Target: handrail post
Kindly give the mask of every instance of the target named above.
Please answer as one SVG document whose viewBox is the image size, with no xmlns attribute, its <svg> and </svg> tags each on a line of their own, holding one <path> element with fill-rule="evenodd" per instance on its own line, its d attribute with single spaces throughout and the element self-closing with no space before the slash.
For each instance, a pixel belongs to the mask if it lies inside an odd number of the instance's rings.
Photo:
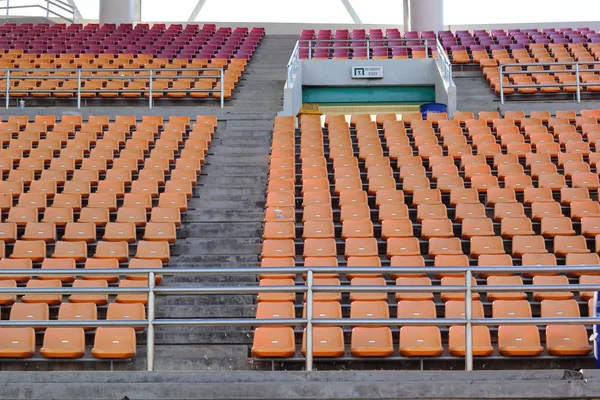
<svg viewBox="0 0 600 400">
<path fill-rule="evenodd" d="M 367 60 L 371 59 L 370 54 L 370 41 L 368 38 L 366 41 L 367 58 Z"/>
<path fill-rule="evenodd" d="M 428 40 L 429 39 L 425 38 L 425 46 L 426 58 L 429 58 L 429 51 L 428 44 Z"/>
<path fill-rule="evenodd" d="M 49 18 L 50 8 L 50 0 L 46 0 L 47 5 L 46 8 L 46 18 Z"/>
<path fill-rule="evenodd" d="M 465 275 L 466 290 L 465 295 L 465 317 L 466 321 L 465 332 L 466 343 L 465 344 L 465 371 L 473 371 L 473 333 L 471 320 L 472 318 L 472 274 L 471 270 L 466 270 Z"/>
<path fill-rule="evenodd" d="M 8 109 L 9 109 L 10 103 L 9 105 L 10 81 L 10 71 L 11 70 L 7 69 L 6 78 L 6 88 L 5 99 L 6 97 L 5 104 L 5 108 Z"/>
<path fill-rule="evenodd" d="M 504 104 L 504 100 L 503 75 L 503 66 L 501 63 L 499 66 L 499 82 L 500 92 L 501 104 Z"/>
<path fill-rule="evenodd" d="M 313 367 L 313 327 L 312 323 L 313 315 L 313 271 L 309 270 L 307 273 L 307 293 L 306 297 L 307 299 L 306 303 L 307 307 L 306 315 L 307 319 L 306 334 L 306 365 L 305 370 L 308 372 L 312 371 Z"/>
<path fill-rule="evenodd" d="M 220 106 L 222 110 L 224 107 L 224 72 L 222 66 L 220 69 Z"/>
<path fill-rule="evenodd" d="M 308 52 L 309 60 L 312 59 L 312 40 L 309 39 L 308 42 L 308 50 L 309 50 Z"/>
<path fill-rule="evenodd" d="M 576 86 L 577 103 L 580 103 L 581 101 L 581 91 L 580 78 L 580 74 L 579 63 L 577 63 L 576 66 Z"/>
<path fill-rule="evenodd" d="M 155 295 L 154 291 L 155 283 L 155 273 L 151 271 L 148 275 L 148 313 L 147 320 L 148 318 L 147 337 L 147 371 L 154 371 L 154 344 L 155 338 L 154 327 L 153 323 L 155 316 Z"/>
<path fill-rule="evenodd" d="M 149 109 L 152 109 L 153 107 L 153 92 L 152 94 L 153 86 L 153 71 L 151 68 L 149 71 Z"/>
<path fill-rule="evenodd" d="M 82 73 L 81 69 L 78 69 L 77 84 L 78 82 L 77 89 L 77 109 L 80 109 L 81 107 L 81 83 Z"/>
<path fill-rule="evenodd" d="M 10 2 L 10 0 L 6 0 L 6 16 L 10 15 L 9 14 Z"/>
</svg>

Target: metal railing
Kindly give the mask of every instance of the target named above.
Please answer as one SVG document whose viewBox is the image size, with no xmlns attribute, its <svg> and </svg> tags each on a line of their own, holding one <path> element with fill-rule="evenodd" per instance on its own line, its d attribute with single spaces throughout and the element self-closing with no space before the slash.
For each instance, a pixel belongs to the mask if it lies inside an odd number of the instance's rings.
<svg viewBox="0 0 600 400">
<path fill-rule="evenodd" d="M 325 39 L 306 39 L 298 40 L 288 63 L 288 80 L 294 77 L 294 73 L 302 59 L 300 56 L 302 49 L 308 50 L 307 56 L 310 61 L 313 57 L 313 50 L 322 49 L 334 50 L 345 49 L 366 49 L 365 57 L 368 61 L 374 58 L 370 51 L 379 48 L 385 48 L 392 49 L 401 48 L 408 49 L 418 47 L 422 47 L 427 50 L 425 54 L 426 58 L 435 58 L 438 65 L 446 81 L 452 85 L 452 64 L 446 51 L 438 38 L 415 38 L 413 39 L 407 38 L 395 40 L 405 42 L 407 44 L 397 45 L 385 45 L 380 43 L 389 41 L 386 39 L 345 40 Z M 358 42 L 365 44 L 350 45 L 344 46 L 333 45 L 333 42 L 350 44 Z"/>
<path fill-rule="evenodd" d="M 157 72 L 167 70 L 158 68 L 143 68 L 133 69 L 103 68 L 99 69 L 83 68 L 66 68 L 54 69 L 38 68 L 32 69 L 20 68 L 18 69 L 0 69 L 0 72 L 4 70 L 4 77 L 0 76 L 0 80 L 6 80 L 5 97 L 5 108 L 9 110 L 11 94 L 18 94 L 12 98 L 19 98 L 18 93 L 71 93 L 76 97 L 77 109 L 81 108 L 82 93 L 99 93 L 103 92 L 112 93 L 139 93 L 142 97 L 144 93 L 148 93 L 148 107 L 153 109 L 154 95 L 158 92 L 181 93 L 220 93 L 220 107 L 224 109 L 224 68 L 171 68 L 167 71 L 188 72 L 200 72 L 196 75 L 160 76 Z M 176 80 L 181 79 L 218 79 L 220 83 L 219 89 L 198 89 L 194 88 L 184 89 L 153 89 L 153 83 L 158 79 Z M 11 79 L 26 80 L 52 80 L 77 81 L 77 89 L 65 89 L 59 88 L 54 90 L 40 88 L 28 89 L 10 88 Z M 111 89 L 107 88 L 97 89 L 87 89 L 81 85 L 83 80 L 94 80 L 109 81 L 120 80 L 131 81 L 149 79 L 148 88 L 122 89 Z M 87 74 L 105 72 L 122 73 L 122 75 L 104 76 Z M 200 75 L 204 71 L 219 71 L 219 75 Z M 125 75 L 124 72 L 144 72 L 140 75 Z M 55 75 L 34 75 L 41 72 L 49 72 Z M 33 73 L 30 75 L 21 75 L 21 73 Z"/>
<path fill-rule="evenodd" d="M 299 46 L 299 42 L 296 42 L 294 49 L 290 58 L 287 65 L 288 76 L 287 80 L 288 88 L 293 88 L 296 78 L 298 69 L 300 65 L 299 50 L 298 52 Z"/>
<path fill-rule="evenodd" d="M 474 293 L 497 292 L 523 292 L 600 291 L 600 285 L 527 285 L 481 286 L 472 285 L 473 274 L 480 273 L 553 272 L 600 273 L 600 265 L 587 266 L 532 267 L 527 266 L 519 267 L 376 267 L 254 268 L 215 268 L 113 269 L 78 269 L 74 271 L 43 269 L 27 270 L 0 270 L 0 277 L 17 276 L 41 276 L 144 275 L 148 277 L 148 287 L 128 288 L 0 288 L 0 295 L 45 294 L 95 294 L 144 293 L 148 295 L 147 320 L 133 321 L 71 321 L 59 320 L 30 322 L 0 320 L 0 327 L 59 327 L 76 326 L 80 327 L 115 326 L 146 327 L 147 347 L 147 371 L 154 370 L 155 341 L 155 328 L 172 326 L 185 327 L 215 326 L 226 327 L 245 327 L 306 325 L 306 371 L 312 371 L 314 362 L 313 351 L 313 327 L 318 326 L 445 326 L 453 325 L 465 326 L 465 370 L 473 371 L 473 326 L 522 325 L 600 325 L 600 317 L 566 318 L 473 318 L 472 301 L 465 301 L 465 319 L 438 318 L 434 319 L 355 319 L 351 318 L 333 319 L 314 318 L 314 293 L 369 292 L 396 293 L 400 292 L 463 293 L 466 299 L 471 299 Z M 263 319 L 249 318 L 233 319 L 213 318 L 155 319 L 155 297 L 173 295 L 216 295 L 274 293 L 283 292 L 306 293 L 306 318 L 278 319 Z M 314 286 L 314 277 L 316 273 L 355 274 L 464 274 L 465 286 Z M 291 286 L 261 286 L 169 287 L 155 286 L 155 274 L 168 275 L 247 275 L 306 274 L 306 284 Z"/>
<path fill-rule="evenodd" d="M 539 89 L 544 88 L 567 88 L 565 87 L 575 88 L 577 104 L 581 102 L 581 97 L 582 85 L 584 88 L 591 87 L 600 87 L 600 81 L 596 82 L 580 82 L 581 73 L 590 72 L 597 72 L 596 66 L 600 66 L 600 62 L 555 62 L 553 63 L 521 63 L 499 64 L 499 87 L 501 104 L 505 104 L 505 98 L 504 89 L 533 88 Z M 526 84 L 505 84 L 502 79 L 508 75 L 523 75 L 542 74 L 544 73 L 554 74 L 559 73 L 566 73 L 575 74 L 575 82 L 571 83 L 548 83 Z M 523 67 L 525 68 L 530 67 L 544 67 L 544 70 L 535 70 L 507 71 L 506 68 L 513 67 Z M 564 69 L 556 70 L 550 70 L 549 66 L 564 66 Z M 591 66 L 591 68 L 582 68 L 582 66 Z"/>
<path fill-rule="evenodd" d="M 2 10 L 4 10 L 6 16 L 10 16 L 10 10 L 35 9 L 40 9 L 46 12 L 46 18 L 57 17 L 71 23 L 75 23 L 75 8 L 67 2 L 62 0 L 41 0 L 37 2 L 39 4 L 30 4 L 32 2 L 25 2 L 29 4 L 22 4 L 24 2 L 17 0 L 6 0 L 6 6 L 0 6 L 0 14 L 2 14 Z M 66 13 L 66 15 L 62 13 Z"/>
</svg>

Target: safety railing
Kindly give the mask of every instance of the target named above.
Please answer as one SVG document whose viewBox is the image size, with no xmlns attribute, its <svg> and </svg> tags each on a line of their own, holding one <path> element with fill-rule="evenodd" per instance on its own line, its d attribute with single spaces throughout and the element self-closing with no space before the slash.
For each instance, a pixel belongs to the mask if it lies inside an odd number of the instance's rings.
<svg viewBox="0 0 600 400">
<path fill-rule="evenodd" d="M 392 50 L 395 49 L 407 49 L 423 48 L 428 50 L 424 53 L 426 58 L 435 58 L 438 65 L 446 81 L 452 85 L 452 64 L 446 51 L 439 40 L 436 38 L 406 38 L 394 40 L 405 44 L 384 45 L 389 39 L 366 39 L 362 40 L 308 39 L 298 40 L 288 63 L 288 82 L 298 65 L 304 59 L 313 59 L 315 50 L 326 49 L 330 51 L 343 49 L 354 50 L 366 50 L 365 54 L 360 57 L 369 60 L 377 56 L 371 53 L 376 49 L 385 48 Z M 302 58 L 302 53 L 307 50 L 306 58 Z M 345 42 L 348 45 L 342 46 L 338 45 Z"/>
<path fill-rule="evenodd" d="M 81 68 L 70 69 L 66 68 L 55 69 L 39 68 L 32 69 L 20 68 L 18 69 L 0 69 L 0 72 L 4 71 L 4 76 L 0 76 L 0 81 L 6 80 L 5 97 L 5 108 L 9 110 L 11 98 L 22 98 L 18 93 L 51 93 L 68 93 L 73 94 L 77 102 L 77 109 L 81 108 L 82 93 L 130 93 L 148 94 L 148 108 L 153 108 L 154 96 L 158 92 L 181 93 L 220 93 L 220 107 L 224 109 L 224 68 L 171 68 L 167 70 L 185 73 L 197 72 L 197 75 L 160 76 L 160 71 L 166 70 L 147 68 L 132 69 L 103 68 L 99 69 Z M 219 89 L 202 89 L 198 88 L 178 89 L 155 89 L 152 84 L 158 79 L 176 80 L 181 79 L 219 79 Z M 73 89 L 67 89 L 27 88 L 11 87 L 12 79 L 21 80 L 52 80 L 77 81 L 77 87 Z M 104 81 L 114 81 L 121 80 L 126 81 L 143 80 L 147 78 L 149 83 L 147 88 L 124 89 L 98 88 L 87 89 L 82 85 L 83 81 L 99 80 Z M 208 71 L 218 71 L 220 75 L 202 75 L 201 73 Z M 90 75 L 98 72 L 103 73 L 112 72 L 122 75 Z M 126 72 L 143 73 L 138 75 L 125 75 Z M 48 72 L 53 75 L 35 75 L 44 72 Z"/>
<path fill-rule="evenodd" d="M 452 63 L 445 49 L 439 40 L 436 40 L 436 62 L 446 81 L 450 86 L 453 86 L 452 69 Z"/>
<path fill-rule="evenodd" d="M 300 61 L 298 49 L 299 49 L 299 42 L 296 42 L 294 49 L 290 58 L 287 65 L 288 76 L 287 81 L 288 88 L 293 88 L 297 74 L 297 71 L 300 65 Z"/>
<path fill-rule="evenodd" d="M 600 66 L 600 62 L 555 62 L 553 63 L 512 63 L 499 65 L 499 87 L 501 104 L 505 104 L 505 96 L 504 89 L 534 88 L 538 89 L 547 88 L 575 88 L 575 92 L 577 103 L 581 103 L 581 96 L 582 88 L 593 87 L 600 87 L 600 81 L 592 82 L 581 82 L 581 74 L 587 72 L 597 72 Z M 508 75 L 530 75 L 538 73 L 548 73 L 555 74 L 566 73 L 575 74 L 575 81 L 564 83 L 546 83 L 524 84 L 504 84 L 504 78 Z M 519 70 L 505 70 L 510 67 L 512 68 L 517 67 L 523 68 L 532 67 L 543 67 L 544 70 Z M 565 69 L 548 69 L 551 67 L 561 66 Z"/>
<path fill-rule="evenodd" d="M 517 267 L 376 267 L 255 268 L 224 268 L 216 270 L 212 268 L 117 269 L 80 269 L 73 271 L 44 269 L 28 270 L 0 270 L 0 277 L 15 276 L 52 276 L 135 275 L 148 276 L 148 287 L 126 288 L 0 288 L 0 295 L 45 294 L 95 294 L 144 293 L 148 294 L 147 319 L 136 321 L 12 321 L 0 320 L 0 327 L 59 327 L 76 326 L 80 327 L 115 326 L 146 327 L 147 349 L 147 371 L 154 370 L 155 341 L 155 327 L 185 327 L 216 326 L 227 327 L 289 326 L 306 325 L 306 371 L 312 371 L 314 362 L 313 351 L 313 327 L 318 326 L 446 326 L 454 325 L 465 326 L 465 370 L 473 371 L 473 326 L 522 325 L 599 325 L 599 317 L 560 318 L 473 318 L 472 301 L 465 301 L 465 319 L 439 319 L 358 319 L 354 318 L 332 319 L 313 318 L 314 293 L 378 292 L 391 293 L 406 292 L 463 293 L 466 299 L 471 299 L 474 293 L 497 292 L 534 292 L 600 291 L 600 285 L 528 285 L 482 286 L 472 285 L 473 275 L 479 273 L 505 273 L 526 272 L 549 273 L 600 273 L 600 265 L 587 266 L 532 267 L 527 266 Z M 155 318 L 156 307 L 155 297 L 173 295 L 232 295 L 283 292 L 306 293 L 306 318 L 268 319 L 246 318 L 234 319 L 212 318 L 162 319 Z M 314 276 L 319 273 L 351 274 L 465 274 L 465 286 L 314 286 Z M 245 286 L 179 287 L 155 286 L 155 274 L 168 275 L 256 275 L 306 274 L 306 284 L 293 286 Z M 600 336 L 592 339 L 600 341 Z"/>
<path fill-rule="evenodd" d="M 0 15 L 4 11 L 6 16 L 11 15 L 10 10 L 39 9 L 45 11 L 46 18 L 57 17 L 71 23 L 75 23 L 75 8 L 67 2 L 62 0 L 40 0 L 34 4 L 30 1 L 9 0 L 5 0 L 5 5 L 0 7 Z"/>
</svg>

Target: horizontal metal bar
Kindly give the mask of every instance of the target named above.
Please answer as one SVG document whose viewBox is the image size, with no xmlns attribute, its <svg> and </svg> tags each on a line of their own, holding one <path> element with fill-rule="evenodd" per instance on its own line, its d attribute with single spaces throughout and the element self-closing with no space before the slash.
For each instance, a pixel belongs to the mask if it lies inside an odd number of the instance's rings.
<svg viewBox="0 0 600 400">
<path fill-rule="evenodd" d="M 156 68 L 64 68 L 0 68 L 0 71 L 7 71 L 32 72 L 49 71 L 47 72 L 56 71 L 71 71 L 76 72 L 80 70 L 83 72 L 117 72 L 132 71 L 136 72 L 153 71 L 175 71 L 179 72 L 190 71 L 220 71 L 221 68 L 208 67 L 204 68 L 169 68 L 167 69 L 158 67 Z M 218 74 L 213 77 L 218 77 Z"/>
<path fill-rule="evenodd" d="M 74 12 L 74 8 L 71 6 L 67 4 L 60 3 L 50 0 L 48 0 L 47 3 L 63 10 L 69 12 L 73 13 Z M 46 9 L 51 12 L 54 12 L 48 7 L 43 7 Z"/>
<path fill-rule="evenodd" d="M 153 321 L 153 325 L 158 326 L 282 326 L 303 325 L 307 323 L 307 319 L 303 318 L 287 319 L 251 319 L 245 318 L 247 319 L 156 319 Z"/>
<path fill-rule="evenodd" d="M 109 76 L 105 75 L 82 75 L 82 79 L 87 80 L 98 80 L 115 81 L 119 80 L 134 81 L 140 81 L 146 79 L 150 79 L 150 75 L 113 75 Z M 76 75 L 23 75 L 18 75 L 12 74 L 11 77 L 14 80 L 40 80 L 44 81 L 59 80 L 75 80 L 79 77 Z M 196 79 L 213 79 L 220 80 L 219 76 L 204 75 L 174 76 L 159 76 L 152 76 L 152 81 L 163 80 L 171 80 Z M 0 81 L 6 80 L 4 76 L 0 75 Z"/>
<path fill-rule="evenodd" d="M 383 292 L 392 293 L 407 292 L 411 293 L 426 292 L 431 292 L 435 293 L 442 292 L 465 292 L 466 286 L 443 286 L 439 285 L 433 286 L 366 286 L 354 286 L 350 285 L 338 286 L 325 286 L 313 285 L 313 292 L 322 292 L 331 293 L 348 292 L 353 293 L 357 292 L 364 293 L 379 293 Z M 515 290 L 518 286 L 514 286 Z"/>
<path fill-rule="evenodd" d="M 506 318 L 472 319 L 471 321 L 473 325 L 487 326 L 504 325 L 537 325 L 535 326 L 544 325 L 594 325 L 600 323 L 600 317 L 581 317 L 577 318 L 567 317 L 565 318 Z"/>
<path fill-rule="evenodd" d="M 50 276 L 54 275 L 71 276 L 94 275 L 147 275 L 151 272 L 163 275 L 252 275 L 305 274 L 310 270 L 316 274 L 320 273 L 355 274 L 363 273 L 368 274 L 378 273 L 387 274 L 453 274 L 465 273 L 468 269 L 473 273 L 515 273 L 530 272 L 589 273 L 593 272 L 600 273 L 600 265 L 589 265 L 587 266 L 532 266 L 480 267 L 476 266 L 470 267 L 352 267 L 299 267 L 263 268 L 259 267 L 251 268 L 221 268 L 217 270 L 213 268 L 170 268 L 148 269 L 137 268 L 133 269 L 122 268 L 118 269 L 92 269 L 86 270 L 79 268 L 71 270 L 59 269 L 0 269 L 0 277 L 13 275 L 22 276 Z"/>
<path fill-rule="evenodd" d="M 529 70 L 511 71 L 505 70 L 503 71 L 503 75 L 510 75 L 515 74 L 513 75 L 528 74 L 546 74 L 550 73 L 554 74 L 559 73 L 575 73 L 576 71 L 575 69 L 569 70 L 549 70 L 544 69 L 546 70 L 533 70 L 527 71 Z M 580 71 L 581 73 L 581 71 L 585 72 L 586 71 L 592 72 L 593 71 L 599 71 L 597 70 L 585 70 L 585 69 Z M 485 67 L 488 68 L 492 68 L 493 70 L 493 67 Z"/>
<path fill-rule="evenodd" d="M 478 286 L 472 286 L 472 291 L 481 293 L 494 292 L 513 292 L 517 291 L 526 292 L 553 292 L 576 291 L 581 292 L 600 291 L 600 285 L 586 284 L 577 284 L 573 285 L 525 285 L 517 286 L 513 285 L 491 286 L 486 285 Z"/>
<path fill-rule="evenodd" d="M 335 39 L 300 39 L 297 41 L 302 43 L 317 42 L 376 42 L 383 41 L 381 42 L 397 41 L 419 41 L 424 43 L 426 42 L 434 44 L 436 38 L 396 38 L 391 39 L 387 38 L 383 38 L 379 39 L 380 38 L 372 39 L 374 38 L 360 39 Z"/>
<path fill-rule="evenodd" d="M 307 286 L 256 286 L 250 286 L 228 287 L 224 286 L 210 287 L 155 287 L 154 290 L 155 294 L 161 294 L 165 295 L 174 294 L 243 294 L 266 293 L 274 293 L 287 292 L 302 293 L 307 291 Z"/>
<path fill-rule="evenodd" d="M 50 288 L 2 288 L 0 290 L 0 294 L 14 295 L 21 294 L 25 295 L 42 294 L 57 294 L 61 295 L 66 294 L 146 294 L 149 292 L 149 288 L 139 287 L 115 287 L 111 288 L 93 287 L 72 287 Z"/>
<path fill-rule="evenodd" d="M 326 319 L 316 318 L 311 322 L 315 325 L 340 326 L 394 326 L 398 325 L 403 326 L 439 326 L 466 325 L 466 319 L 425 318 L 403 319 L 390 318 L 388 319 L 377 318 L 371 319 L 354 319 L 350 318 L 334 319 Z M 579 318 L 510 318 L 496 319 L 492 318 L 472 319 L 471 321 L 473 325 L 486 326 L 513 325 L 581 325 L 597 324 L 600 323 L 600 318 L 584 317 Z"/>
<path fill-rule="evenodd" d="M 577 62 L 555 62 L 549 63 L 551 62 L 537 63 L 507 63 L 498 65 L 500 68 L 504 68 L 514 66 L 545 66 L 568 65 L 572 65 L 570 66 L 579 65 L 599 65 L 600 61 L 586 62 Z"/>
<path fill-rule="evenodd" d="M 13 328 L 20 327 L 97 327 L 144 327 L 148 325 L 148 321 L 144 320 L 44 320 L 42 321 L 38 320 L 34 321 L 26 320 L 0 320 L 0 327 L 9 327 Z"/>
<path fill-rule="evenodd" d="M 516 85 L 512 84 L 504 84 L 502 88 L 533 88 L 556 87 L 578 87 L 577 83 L 571 83 L 567 84 L 520 84 Z M 596 86 L 600 86 L 600 82 L 596 83 L 580 83 L 579 86 L 584 87 L 592 86 L 592 87 Z"/>
</svg>

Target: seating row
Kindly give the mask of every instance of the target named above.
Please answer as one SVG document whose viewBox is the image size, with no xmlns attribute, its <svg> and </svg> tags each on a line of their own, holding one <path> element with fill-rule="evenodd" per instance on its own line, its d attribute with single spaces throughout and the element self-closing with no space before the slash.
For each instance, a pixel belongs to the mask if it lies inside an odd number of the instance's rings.
<svg viewBox="0 0 600 400">
<path fill-rule="evenodd" d="M 144 116 L 139 123 L 134 116 L 119 116 L 112 123 L 107 116 L 90 116 L 85 122 L 81 116 L 38 116 L 32 122 L 25 116 L 12 116 L 0 124 L 2 138 L 0 196 L 2 219 L 0 225 L 1 269 L 65 269 L 65 276 L 38 276 L 31 274 L 0 277 L 0 286 L 10 288 L 110 288 L 148 288 L 147 276 L 138 275 L 84 275 L 76 280 L 68 271 L 78 268 L 85 269 L 149 268 L 159 270 L 170 258 L 170 245 L 176 241 L 176 229 L 181 223 L 181 215 L 186 209 L 216 127 L 216 117 L 199 116 L 193 124 L 188 117 L 172 117 L 165 121 L 159 116 Z M 144 306 L 148 300 L 147 293 L 119 293 L 109 305 L 109 294 L 71 294 L 65 304 L 61 294 L 0 295 L 0 304 L 10 308 L 10 318 L 17 321 L 24 312 L 30 320 L 48 320 L 47 306 L 59 306 L 59 319 L 96 319 L 96 306 L 108 305 L 107 319 L 145 319 Z M 85 328 L 50 328 L 46 329 L 40 355 L 46 358 L 82 358 L 85 353 Z M 99 328 L 95 331 L 95 343 L 91 353 L 94 358 L 132 358 L 135 354 L 135 328 Z M 35 330 L 31 328 L 2 328 L 0 332 L 0 358 L 30 358 L 36 354 Z M 162 276 L 157 274 L 155 284 L 161 284 Z"/>
<path fill-rule="evenodd" d="M 394 114 L 378 115 L 375 122 L 369 115 L 353 115 L 348 123 L 344 116 L 302 117 L 299 130 L 295 130 L 293 119 L 277 118 L 274 128 L 262 254 L 262 267 L 331 266 L 381 267 L 386 257 L 391 266 L 417 267 L 427 265 L 441 266 L 536 266 L 557 265 L 557 258 L 564 258 L 566 265 L 597 265 L 600 257 L 590 250 L 597 235 L 588 228 L 596 225 L 597 187 L 579 187 L 577 172 L 573 172 L 570 161 L 584 163 L 583 153 L 563 153 L 564 143 L 553 142 L 558 146 L 558 154 L 524 152 L 503 154 L 501 141 L 514 134 L 531 147 L 532 126 L 553 130 L 559 117 L 582 138 L 583 121 L 597 124 L 596 111 L 585 111 L 580 115 L 535 113 L 528 118 L 522 113 L 507 114 L 503 120 L 497 113 L 480 114 L 478 121 L 469 113 L 458 113 L 452 121 L 443 114 L 430 114 L 425 122 L 419 114 L 405 114 L 400 122 Z M 568 285 L 574 277 L 582 284 L 599 282 L 596 275 L 578 273 L 560 274 L 522 273 L 515 267 L 514 272 L 477 274 L 489 287 L 484 298 L 493 303 L 493 318 L 532 317 L 528 293 L 532 291 L 531 301 L 569 301 L 578 318 L 581 309 L 572 292 L 536 292 L 535 285 Z M 448 347 L 443 344 L 440 328 L 433 326 L 406 327 L 401 325 L 397 353 L 390 327 L 353 327 L 350 337 L 350 353 L 356 357 L 388 357 L 396 354 L 408 357 L 438 357 L 447 350 L 451 356 L 464 356 L 464 327 L 451 327 Z M 591 352 L 585 327 L 548 326 L 544 348 L 535 324 L 522 329 L 507 325 L 498 327 L 498 347 L 493 347 L 489 329 L 484 326 L 478 334 L 476 356 L 490 356 L 497 350 L 501 356 L 538 356 L 543 353 L 564 356 L 585 356 Z M 296 354 L 295 335 L 292 327 L 262 327 L 255 329 L 253 356 L 293 358 Z M 397 292 L 397 318 L 436 318 L 433 293 Z M 316 357 L 344 357 L 346 347 L 342 328 L 316 326 L 314 347 Z M 389 318 L 387 292 L 349 293 L 350 309 L 364 307 L 368 315 L 356 314 L 350 317 Z M 443 285 L 464 285 L 464 275 L 439 272 L 432 277 L 425 274 L 391 274 L 397 286 L 431 285 L 434 277 Z M 499 146 L 495 154 L 447 153 L 454 141 L 478 148 L 476 126 L 494 139 L 489 143 Z M 294 318 L 295 312 L 276 311 L 281 303 L 295 304 L 297 294 L 264 292 L 256 298 L 262 308 L 274 307 L 273 317 Z M 351 285 L 387 286 L 382 273 L 345 274 Z M 553 167 L 544 172 L 536 170 L 536 181 L 548 174 L 562 178 L 563 186 L 535 187 L 531 178 L 537 161 Z M 294 286 L 295 274 L 264 274 L 260 276 L 260 286 Z M 346 297 L 340 293 L 316 291 L 313 300 L 345 305 Z M 313 285 L 340 286 L 338 274 L 316 274 Z M 523 285 L 522 293 L 495 293 L 495 285 Z M 442 302 L 464 301 L 464 293 L 443 293 L 439 297 Z M 394 146 L 407 146 L 410 152 L 391 155 Z M 566 217 L 563 210 L 572 208 L 580 219 Z M 440 153 L 430 154 L 421 150 L 436 145 Z M 580 293 L 581 302 L 590 301 L 591 293 Z M 466 171 L 480 164 L 482 174 Z M 590 214 L 583 216 L 577 210 L 589 209 Z M 514 177 L 525 180 L 512 186 Z M 451 331 L 462 331 L 455 340 Z M 510 310 L 505 313 L 496 311 L 505 306 Z M 479 180 L 497 183 L 479 185 Z M 501 130 L 511 126 L 511 134 Z M 532 286 L 522 284 L 531 278 Z M 447 140 L 442 147 L 437 139 Z M 566 186 L 568 172 L 571 187 Z M 440 185 L 445 180 L 452 184 Z M 563 335 L 568 330 L 573 336 Z"/>
<path fill-rule="evenodd" d="M 5 51 L 18 50 L 35 54 L 66 54 L 99 54 L 103 53 L 118 54 L 149 54 L 170 59 L 179 58 L 187 59 L 200 58 L 250 59 L 265 34 L 264 28 L 218 28 L 212 24 L 206 24 L 201 28 L 195 24 L 189 24 L 184 27 L 178 23 L 167 27 L 163 24 L 155 24 L 151 27 L 147 24 L 138 24 L 134 27 L 130 24 L 121 24 L 117 27 L 112 24 L 88 24 L 84 26 L 80 24 L 58 24 L 51 26 L 47 24 L 3 24 L 0 30 L 0 49 Z"/>
</svg>

